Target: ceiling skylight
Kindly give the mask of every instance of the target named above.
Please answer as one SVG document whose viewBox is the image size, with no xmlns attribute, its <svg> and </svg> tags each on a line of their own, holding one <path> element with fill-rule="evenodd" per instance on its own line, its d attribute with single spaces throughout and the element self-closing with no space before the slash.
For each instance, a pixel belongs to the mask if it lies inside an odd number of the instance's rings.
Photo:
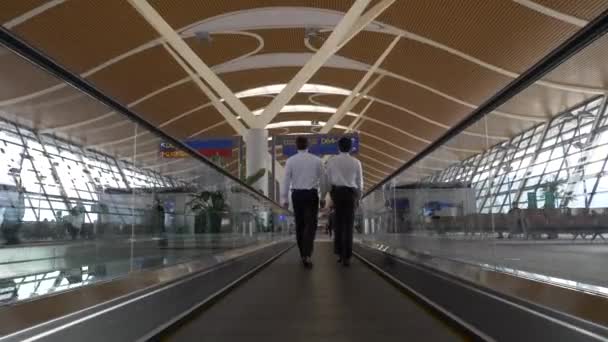
<svg viewBox="0 0 608 342">
<path fill-rule="evenodd" d="M 327 123 L 322 121 L 300 120 L 295 121 L 287 121 L 268 124 L 265 128 L 268 129 L 284 128 L 295 127 L 311 127 L 309 126 L 318 127 L 322 127 Z M 334 125 L 334 128 L 339 129 L 346 130 L 347 127 L 339 125 Z"/>
<path fill-rule="evenodd" d="M 351 94 L 351 91 L 346 89 L 330 86 L 318 84 L 304 84 L 298 92 L 301 93 L 316 93 L 327 94 L 344 95 L 346 96 Z M 250 89 L 239 92 L 235 94 L 238 98 L 242 98 L 265 95 L 276 94 L 280 93 L 287 84 L 274 84 L 272 85 L 264 86 Z"/>
<path fill-rule="evenodd" d="M 335 113 L 337 110 L 337 108 L 325 106 L 313 105 L 287 105 L 282 108 L 280 112 L 283 113 L 309 112 L 320 113 Z M 261 108 L 254 111 L 253 112 L 254 115 L 259 115 L 263 112 L 264 108 Z M 349 116 L 358 116 L 357 114 L 350 112 L 346 114 Z"/>
</svg>

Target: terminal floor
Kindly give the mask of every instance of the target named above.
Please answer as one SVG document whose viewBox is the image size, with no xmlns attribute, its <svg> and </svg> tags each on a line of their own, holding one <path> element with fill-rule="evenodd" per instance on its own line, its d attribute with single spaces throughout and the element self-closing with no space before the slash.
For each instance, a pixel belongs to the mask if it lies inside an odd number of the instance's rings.
<svg viewBox="0 0 608 342">
<path fill-rule="evenodd" d="M 191 341 L 198 340 L 221 341 L 381 341 L 457 341 L 465 338 L 438 319 L 361 263 L 355 259 L 349 269 L 337 264 L 329 242 L 317 242 L 315 247 L 314 266 L 311 270 L 302 267 L 296 247 L 291 250 L 206 310 L 187 321 L 180 327 L 162 339 L 170 341 Z"/>
<path fill-rule="evenodd" d="M 601 286 L 608 286 L 608 268 L 606 263 L 608 259 L 608 244 L 600 243 L 583 243 L 579 242 L 567 243 L 552 243 L 544 241 L 537 242 L 524 240 L 512 241 L 494 239 L 490 240 L 469 240 L 432 237 L 415 236 L 404 234 L 386 234 L 373 238 L 378 242 L 383 242 L 391 246 L 397 246 L 411 250 L 472 263 L 481 263 L 502 266 L 539 274 Z"/>
</svg>

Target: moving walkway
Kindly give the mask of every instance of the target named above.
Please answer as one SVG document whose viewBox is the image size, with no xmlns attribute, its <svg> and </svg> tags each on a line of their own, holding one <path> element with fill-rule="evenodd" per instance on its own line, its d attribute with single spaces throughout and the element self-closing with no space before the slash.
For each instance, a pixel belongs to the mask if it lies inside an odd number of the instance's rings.
<svg viewBox="0 0 608 342">
<path fill-rule="evenodd" d="M 356 258 L 348 269 L 335 262 L 329 242 L 317 242 L 313 270 L 302 267 L 294 243 L 289 239 L 258 246 L 252 246 L 218 255 L 154 270 L 136 272 L 122 278 L 3 308 L 0 312 L 2 323 L 0 341 L 75 341 L 85 339 L 89 341 L 180 341 L 201 340 L 224 341 L 248 340 L 281 341 L 358 341 L 380 339 L 387 341 L 419 340 L 432 341 L 482 340 L 487 341 L 507 340 L 530 341 L 534 340 L 605 341 L 608 331 L 602 326 L 489 290 L 426 267 L 360 243 L 355 248 Z"/>
</svg>

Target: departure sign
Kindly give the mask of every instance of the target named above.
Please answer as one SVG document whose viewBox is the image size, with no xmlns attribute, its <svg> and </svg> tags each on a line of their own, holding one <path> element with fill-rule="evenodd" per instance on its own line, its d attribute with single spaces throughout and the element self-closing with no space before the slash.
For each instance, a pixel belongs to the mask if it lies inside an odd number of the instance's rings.
<svg viewBox="0 0 608 342">
<path fill-rule="evenodd" d="M 350 137 L 353 143 L 352 146 L 351 153 L 355 154 L 359 152 L 359 136 L 356 134 L 336 135 L 322 134 L 317 135 L 306 135 L 309 142 L 309 152 L 318 156 L 339 154 L 338 144 L 338 140 L 344 136 Z M 293 135 L 283 136 L 277 137 L 277 143 L 283 146 L 283 155 L 287 156 L 291 156 L 297 153 L 297 149 L 295 143 L 297 136 Z"/>
<path fill-rule="evenodd" d="M 221 139 L 188 140 L 183 142 L 184 143 L 201 154 L 207 157 L 218 156 L 227 157 L 231 157 L 233 153 L 234 142 L 234 138 L 223 138 Z M 160 155 L 164 158 L 182 158 L 189 157 L 188 153 L 175 147 L 171 144 L 163 141 L 160 145 Z"/>
</svg>

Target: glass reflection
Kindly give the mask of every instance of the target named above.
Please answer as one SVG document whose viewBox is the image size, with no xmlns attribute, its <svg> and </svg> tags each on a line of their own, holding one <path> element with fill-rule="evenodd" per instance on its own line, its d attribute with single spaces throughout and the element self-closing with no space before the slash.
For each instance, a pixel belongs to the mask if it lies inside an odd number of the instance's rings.
<svg viewBox="0 0 608 342">
<path fill-rule="evenodd" d="M 462 133 L 416 164 L 419 169 L 440 167 L 429 176 L 417 176 L 410 169 L 364 198 L 361 212 L 363 224 L 362 240 L 414 252 L 485 267 L 523 277 L 604 295 L 608 280 L 602 257 L 605 253 L 605 236 L 608 231 L 608 206 L 603 187 L 608 169 L 608 124 L 605 97 L 596 95 L 553 117 L 545 123 L 537 123 L 507 139 L 492 141 L 493 131 L 501 128 L 496 116 L 489 115 L 467 130 L 481 132 L 489 138 L 478 143 L 488 146 L 481 152 L 457 156 L 457 150 L 465 141 L 475 141 L 473 136 Z M 447 167 L 436 160 L 461 159 Z"/>
<path fill-rule="evenodd" d="M 292 221 L 288 213 L 263 196 L 241 185 L 227 174 L 185 153 L 179 153 L 180 158 L 164 158 L 160 152 L 161 138 L 128 120 L 103 104 L 66 85 L 55 97 L 79 99 L 77 104 L 71 102 L 70 115 L 54 105 L 35 107 L 36 98 L 4 107 L 0 112 L 0 271 L 0 303 L 5 304 L 87 285 L 102 280 L 114 279 L 137 271 L 156 268 L 221 254 L 231 250 L 260 245 L 289 237 Z M 24 68 L 43 78 L 53 78 L 34 65 L 24 64 Z M 19 60 L 18 56 L 6 51 L 4 57 Z M 68 105 L 67 101 L 56 101 L 57 104 Z M 13 80 L 2 79 L 7 85 Z"/>
</svg>

